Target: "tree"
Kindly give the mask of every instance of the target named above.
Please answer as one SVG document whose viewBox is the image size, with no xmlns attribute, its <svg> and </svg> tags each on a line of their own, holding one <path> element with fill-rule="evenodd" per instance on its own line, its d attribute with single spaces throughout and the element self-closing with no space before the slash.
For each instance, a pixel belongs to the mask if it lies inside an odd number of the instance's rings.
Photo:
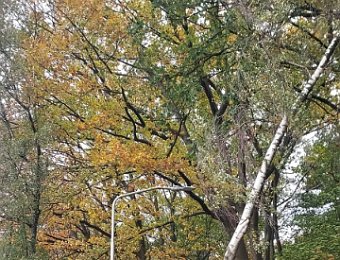
<svg viewBox="0 0 340 260">
<path fill-rule="evenodd" d="M 141 198 L 132 198 L 119 209 L 122 224 L 117 231 L 123 241 L 131 241 L 129 248 L 118 244 L 119 255 L 123 258 L 186 258 L 202 256 L 220 259 L 230 237 L 232 246 L 225 257 L 240 259 L 271 259 L 282 251 L 277 214 L 282 177 L 291 155 L 303 136 L 326 124 L 334 124 L 338 107 L 335 96 L 330 93 L 338 85 L 338 59 L 337 12 L 330 4 L 314 1 L 309 3 L 282 1 L 269 2 L 187 1 L 100 1 L 56 0 L 42 6 L 34 5 L 32 17 L 36 26 L 36 36 L 25 40 L 26 58 L 37 79 L 33 93 L 46 108 L 45 114 L 51 124 L 56 125 L 54 154 L 57 164 L 48 189 L 50 210 L 45 212 L 46 226 L 40 231 L 47 249 L 57 256 L 105 258 L 108 251 L 110 202 L 120 193 L 156 184 L 195 185 L 198 189 L 183 196 L 159 196 L 155 194 Z M 202 232 L 189 227 L 202 227 L 205 218 L 214 227 L 206 233 L 206 239 L 198 239 Z M 217 222 L 223 227 L 223 232 L 216 232 Z"/>
<path fill-rule="evenodd" d="M 36 77 L 23 69 L 24 64 L 19 60 L 23 57 L 19 39 L 20 35 L 27 27 L 16 28 L 12 18 L 16 15 L 21 16 L 19 2 L 13 1 L 4 1 L 1 6 L 3 28 L 1 36 L 1 57 L 0 113 L 1 151 L 0 155 L 1 179 L 1 228 L 4 233 L 1 239 L 2 246 L 1 250 L 2 257 L 8 257 L 12 259 L 17 259 L 43 257 L 37 250 L 37 234 L 40 221 L 43 184 L 48 171 L 47 152 L 44 148 L 47 141 L 48 129 L 40 116 L 40 110 L 39 103 L 26 87 L 33 85 Z"/>
<path fill-rule="evenodd" d="M 339 228 L 337 223 L 339 222 L 339 199 L 337 196 L 338 192 L 339 172 L 339 148 L 338 150 L 339 138 L 338 129 L 336 128 L 327 129 L 321 138 L 308 149 L 308 155 L 301 163 L 298 171 L 306 177 L 306 186 L 298 196 L 299 200 L 298 207 L 300 207 L 299 213 L 295 217 L 294 224 L 297 224 L 303 233 L 294 238 L 294 243 L 287 245 L 284 251 L 284 258 L 299 259 L 305 258 L 314 259 L 335 259 L 339 257 L 339 240 L 338 236 Z"/>
<path fill-rule="evenodd" d="M 233 236 L 229 243 L 228 248 L 225 255 L 225 259 L 233 259 L 239 244 L 239 240 L 243 237 L 249 224 L 250 220 L 255 204 L 259 197 L 260 192 L 263 188 L 267 172 L 270 165 L 287 130 L 288 124 L 288 120 L 287 115 L 284 115 L 282 120 L 269 147 L 263 160 L 261 166 L 260 170 L 255 181 L 248 200 L 246 205 L 243 211 L 242 216 Z M 308 93 L 310 93 L 316 82 L 320 77 L 326 65 L 330 60 L 334 51 L 338 44 L 339 40 L 339 36 L 337 34 L 332 40 L 314 73 L 311 76 L 304 86 L 301 92 L 301 97 L 296 101 L 298 102 L 306 100 L 308 96 Z M 300 104 L 294 103 L 292 112 L 293 116 L 297 113 L 297 108 Z"/>
</svg>

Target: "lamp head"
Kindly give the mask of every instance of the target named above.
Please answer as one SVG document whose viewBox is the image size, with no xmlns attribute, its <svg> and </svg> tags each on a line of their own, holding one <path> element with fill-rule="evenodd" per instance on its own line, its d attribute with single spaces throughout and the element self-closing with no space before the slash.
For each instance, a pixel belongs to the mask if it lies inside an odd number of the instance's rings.
<svg viewBox="0 0 340 260">
<path fill-rule="evenodd" d="M 171 190 L 176 191 L 191 191 L 195 189 L 195 187 L 191 186 L 173 186 L 171 189 Z"/>
</svg>

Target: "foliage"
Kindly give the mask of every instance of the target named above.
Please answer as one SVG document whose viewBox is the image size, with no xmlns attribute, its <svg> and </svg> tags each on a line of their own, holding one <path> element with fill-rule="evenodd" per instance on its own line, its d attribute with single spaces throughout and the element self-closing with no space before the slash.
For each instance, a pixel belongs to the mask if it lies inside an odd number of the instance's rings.
<svg viewBox="0 0 340 260">
<path fill-rule="evenodd" d="M 27 241 L 26 227 L 22 226 L 18 227 L 7 227 L 6 232 L 2 234 L 2 237 L 0 243 L 0 255 L 1 259 L 22 260 L 41 260 L 48 259 L 48 253 L 40 248 L 38 250 L 35 255 L 31 255 L 27 256 L 30 250 L 30 246 Z"/>
<path fill-rule="evenodd" d="M 15 138 L 5 141 L 11 158 L 2 157 L 3 165 L 21 160 L 19 149 L 26 149 L 29 169 L 43 165 L 44 174 L 42 179 L 31 178 L 38 171 L 25 171 L 26 177 L 15 183 L 18 187 L 8 186 L 10 191 L 25 195 L 25 185 L 38 184 L 39 200 L 35 205 L 39 211 L 38 245 L 44 248 L 52 259 L 107 259 L 109 251 L 111 204 L 117 195 L 157 185 L 193 185 L 197 188 L 192 192 L 155 192 L 125 198 L 117 204 L 116 249 L 120 259 L 220 259 L 227 243 L 238 223 L 246 198 L 268 146 L 284 112 L 291 116 L 289 129 L 266 175 L 266 182 L 246 236 L 242 239 L 236 259 L 271 259 L 282 251 L 279 232 L 277 208 L 285 171 L 291 155 L 305 135 L 318 129 L 326 129 L 336 124 L 338 111 L 337 96 L 332 94 L 339 88 L 339 49 L 336 50 L 331 60 L 297 115 L 292 112 L 293 101 L 300 95 L 302 83 L 309 78 L 339 26 L 334 7 L 337 1 L 251 1 L 204 1 L 130 0 L 126 1 L 82 0 L 33 0 L 26 3 L 28 10 L 27 24 L 19 30 L 20 45 L 15 53 L 24 63 L 8 83 L 15 83 L 15 90 L 4 87 L 6 111 L 14 105 L 21 116 L 15 120 Z M 315 170 L 315 176 L 310 175 L 307 183 L 325 181 L 324 186 L 331 188 L 332 183 L 325 179 Z M 14 209 L 22 217 L 28 217 L 32 200 L 25 200 L 28 204 Z M 331 192 L 325 189 L 324 203 L 329 202 Z M 316 157 L 330 151 L 315 148 Z"/>
<path fill-rule="evenodd" d="M 302 234 L 294 240 L 296 241 L 285 248 L 285 259 L 338 259 L 340 250 L 339 245 L 340 240 L 338 235 L 339 231 L 339 186 L 340 169 L 339 160 L 339 140 L 338 127 L 327 131 L 324 137 L 316 142 L 310 149 L 307 156 L 304 160 L 301 167 L 301 172 L 308 172 L 305 191 L 304 193 L 300 194 L 300 201 L 298 205 L 301 209 L 301 213 L 296 216 L 295 223 L 301 228 Z"/>
<path fill-rule="evenodd" d="M 20 3 L 16 1 L 3 1 L 1 5 L 2 18 L 1 22 L 0 53 L 1 64 L 0 71 L 0 131 L 1 135 L 0 140 L 1 149 L 0 154 L 0 165 L 1 171 L 0 175 L 1 187 L 0 211 L 1 249 L 2 257 L 14 259 L 42 259 L 43 255 L 37 243 L 37 234 L 40 222 L 40 217 L 43 200 L 41 196 L 45 178 L 48 173 L 48 153 L 47 144 L 49 140 L 49 127 L 44 121 L 39 103 L 32 94 L 30 88 L 34 85 L 35 77 L 29 70 L 24 69 L 25 64 L 22 60 L 23 52 L 19 39 L 22 32 L 30 33 L 24 25 L 19 26 L 19 19 L 14 22 L 15 16 L 23 18 Z"/>
</svg>

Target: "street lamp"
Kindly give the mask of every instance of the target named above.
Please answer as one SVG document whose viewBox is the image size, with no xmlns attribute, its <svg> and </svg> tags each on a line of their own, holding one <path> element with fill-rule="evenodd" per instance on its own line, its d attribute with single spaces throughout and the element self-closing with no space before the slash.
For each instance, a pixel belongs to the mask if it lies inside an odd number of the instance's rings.
<svg viewBox="0 0 340 260">
<path fill-rule="evenodd" d="M 112 203 L 111 226 L 111 236 L 110 255 L 110 260 L 114 260 L 115 256 L 115 250 L 114 246 L 115 238 L 115 206 L 118 200 L 121 198 L 146 192 L 154 190 L 168 190 L 177 192 L 180 191 L 191 191 L 195 188 L 191 186 L 174 186 L 170 187 L 164 186 L 166 187 L 160 186 L 155 186 L 157 187 L 153 187 L 136 191 L 120 195 L 115 198 Z"/>
</svg>

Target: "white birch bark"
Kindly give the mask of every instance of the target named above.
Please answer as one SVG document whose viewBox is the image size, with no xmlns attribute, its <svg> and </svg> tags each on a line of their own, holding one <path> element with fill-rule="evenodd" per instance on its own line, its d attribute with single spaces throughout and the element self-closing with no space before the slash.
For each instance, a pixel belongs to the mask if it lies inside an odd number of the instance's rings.
<svg viewBox="0 0 340 260">
<path fill-rule="evenodd" d="M 337 34 L 332 40 L 325 52 L 317 67 L 306 83 L 304 85 L 300 95 L 300 98 L 296 100 L 293 106 L 293 115 L 297 112 L 299 104 L 307 99 L 309 93 L 310 93 L 316 82 L 319 79 L 325 68 L 329 62 L 339 42 L 339 34 Z"/>
<path fill-rule="evenodd" d="M 286 132 L 288 124 L 288 119 L 287 115 L 284 115 L 268 149 L 262 162 L 260 169 L 253 185 L 253 187 L 249 195 L 239 223 L 228 245 L 224 258 L 224 260 L 234 260 L 238 246 L 240 241 L 246 232 L 249 225 L 250 219 L 256 202 L 264 185 L 267 169 L 275 155 L 281 141 Z M 292 114 L 295 115 L 298 111 L 301 102 L 305 101 L 316 82 L 322 74 L 339 42 L 339 34 L 333 38 L 333 39 L 326 50 L 315 71 L 304 85 L 299 98 L 294 103 L 292 110 Z"/>
</svg>

